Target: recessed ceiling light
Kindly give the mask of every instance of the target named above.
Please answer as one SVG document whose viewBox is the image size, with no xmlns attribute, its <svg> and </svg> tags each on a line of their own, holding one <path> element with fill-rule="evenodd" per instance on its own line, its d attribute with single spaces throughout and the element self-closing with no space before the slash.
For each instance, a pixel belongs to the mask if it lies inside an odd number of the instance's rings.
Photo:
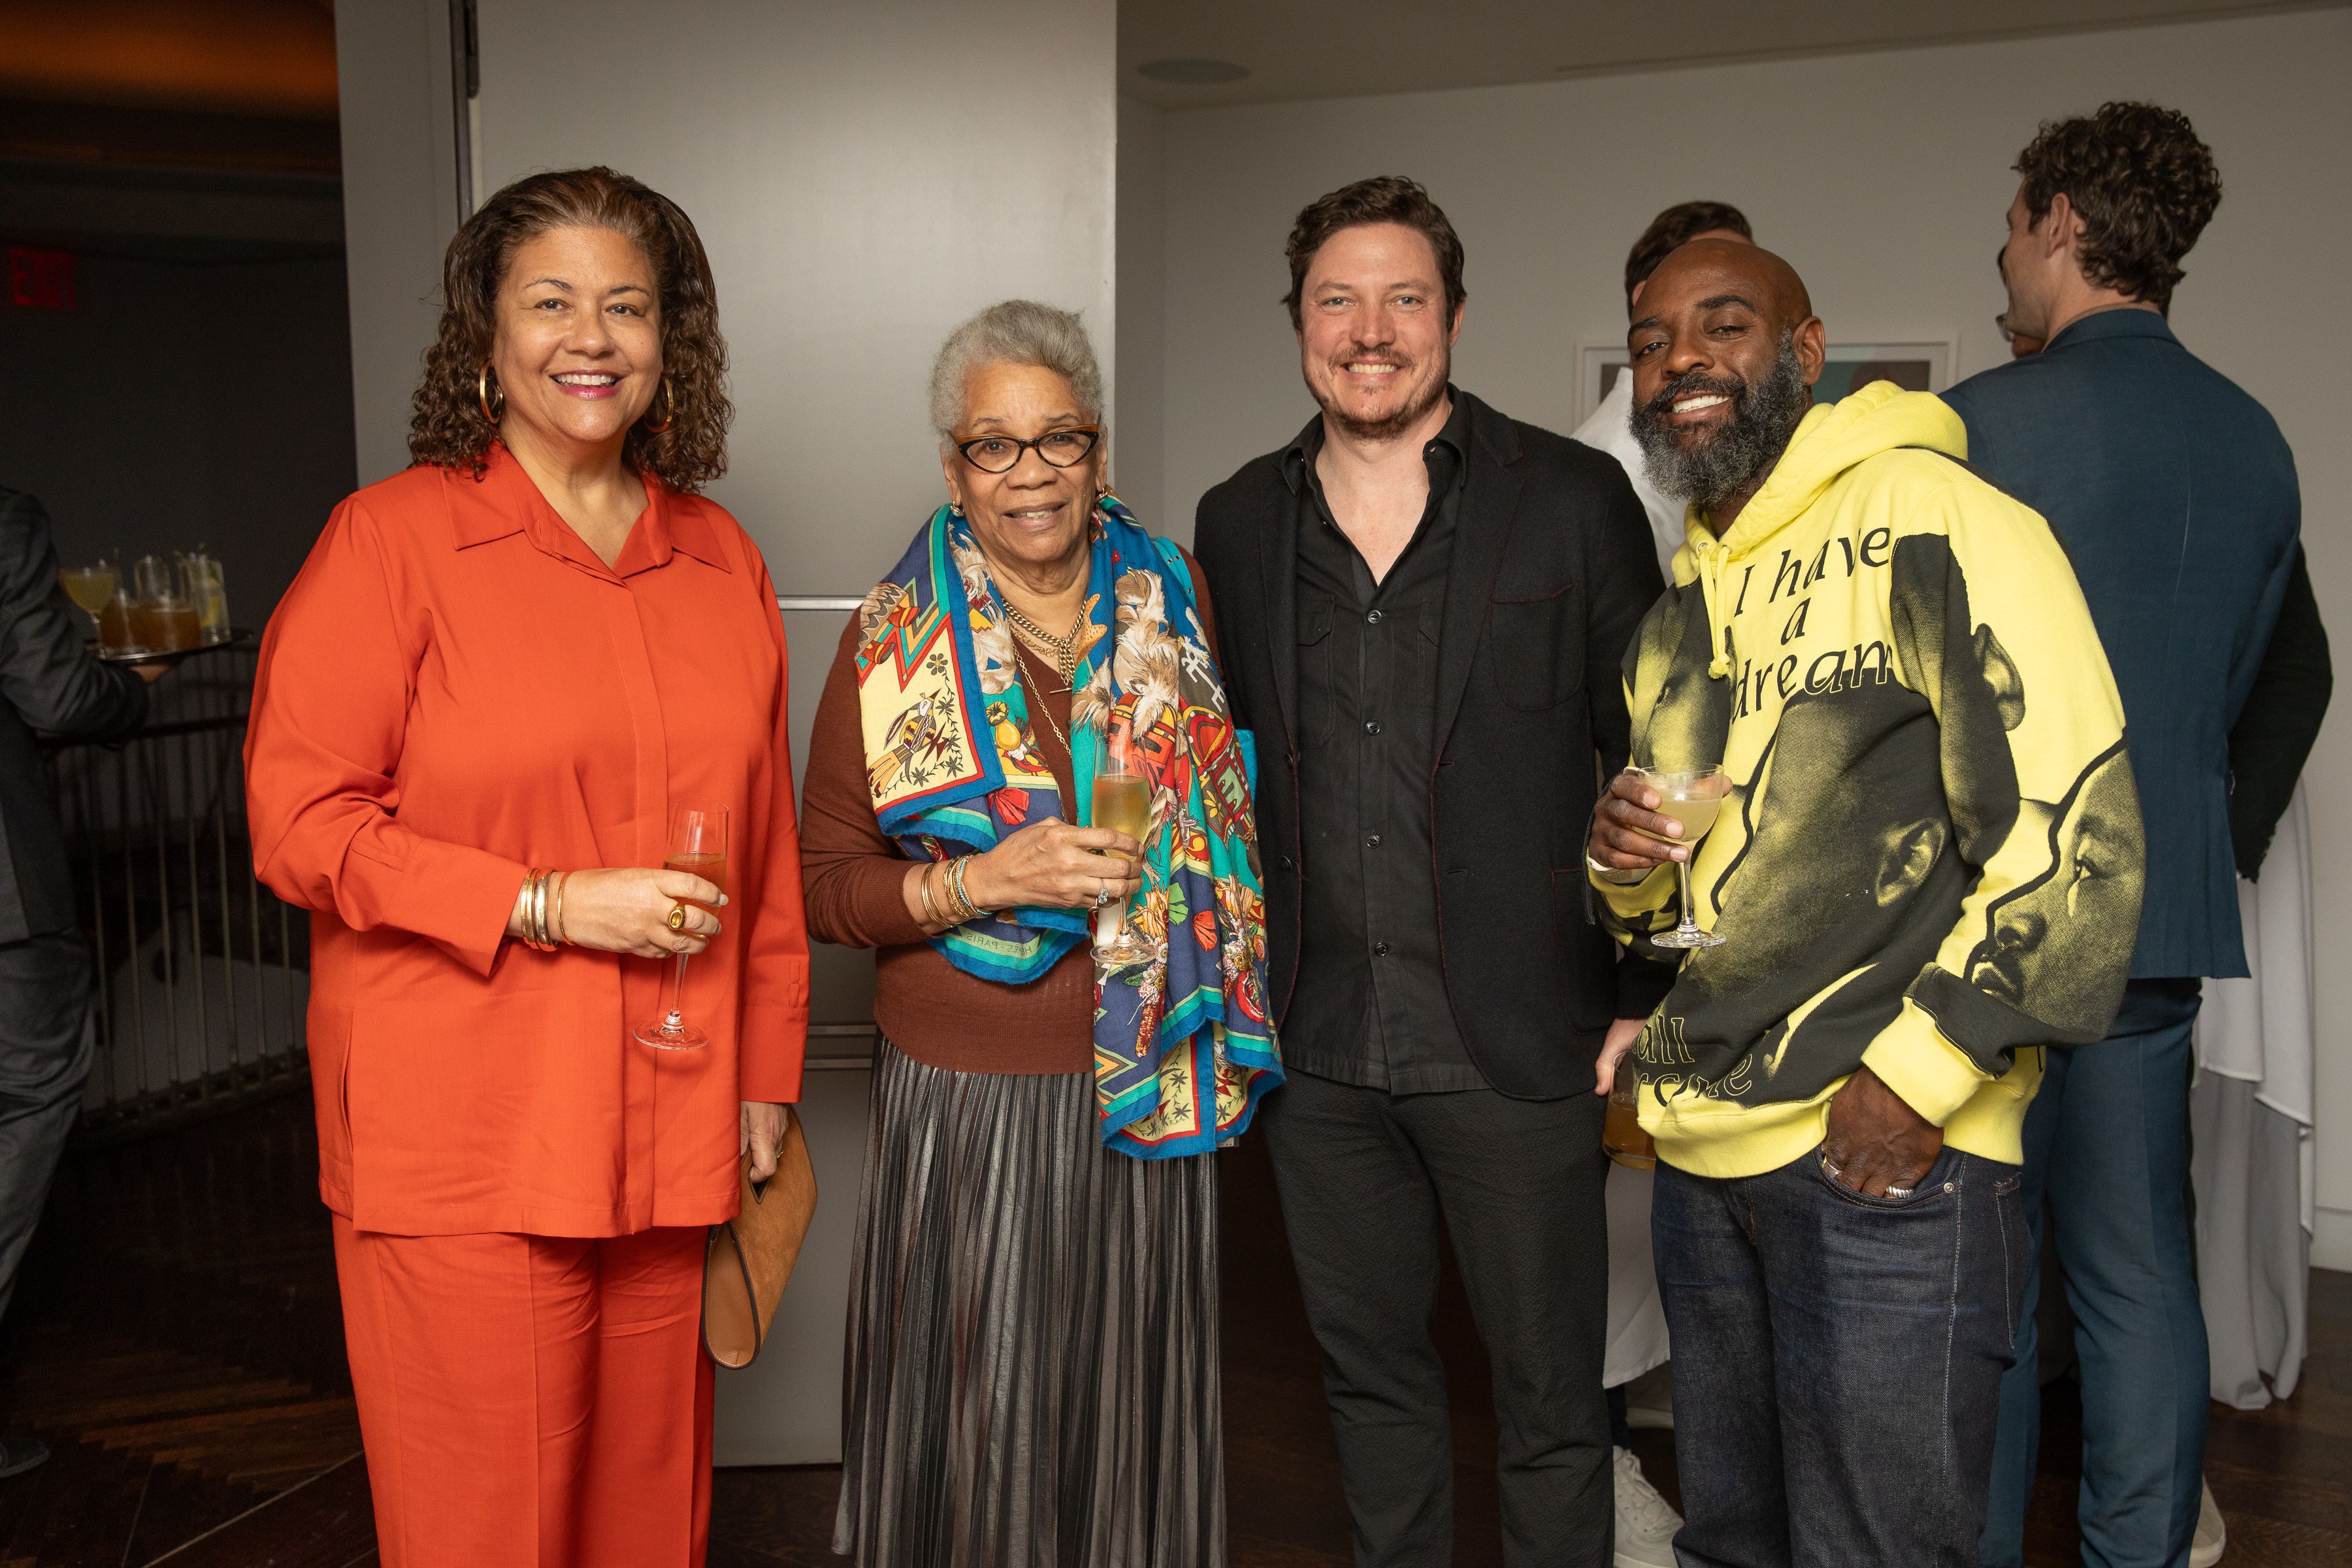
<svg viewBox="0 0 2352 1568">
<path fill-rule="evenodd" d="M 1138 68 L 1139 74 L 1153 80 L 1183 85 L 1210 85 L 1227 84 L 1243 80 L 1250 75 L 1248 68 L 1234 62 L 1202 58 L 1170 58 L 1147 62 Z"/>
</svg>

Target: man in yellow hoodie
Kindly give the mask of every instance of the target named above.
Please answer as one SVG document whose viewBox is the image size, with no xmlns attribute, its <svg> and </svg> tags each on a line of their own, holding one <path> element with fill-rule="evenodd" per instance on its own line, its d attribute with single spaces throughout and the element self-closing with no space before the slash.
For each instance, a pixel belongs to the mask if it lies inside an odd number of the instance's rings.
<svg viewBox="0 0 2352 1568">
<path fill-rule="evenodd" d="M 1647 616 L 1625 660 L 1636 769 L 1722 769 L 1723 802 L 1712 830 L 1692 847 L 1640 772 L 1617 778 L 1596 813 L 1587 855 L 1608 923 L 1636 950 L 1671 957 L 1685 870 L 1691 913 L 1720 943 L 1694 949 L 1632 1051 L 1661 1161 L 1653 1216 L 1657 1267 L 1676 1354 L 1676 1444 L 1687 1521 L 1675 1546 L 1692 1567 L 1976 1564 L 2000 1394 L 2026 1261 L 2019 1131 L 2048 1046 L 2099 1039 L 2117 1006 L 2136 935 L 2144 851 L 2117 693 L 2072 568 L 2043 519 L 1968 469 L 1961 422 L 1937 398 L 1875 383 L 1831 405 L 1810 407 L 1825 334 L 1793 269 L 1758 247 L 1701 240 L 1673 254 L 1633 309 L 1633 426 L 1656 481 L 1690 507 L 1671 587 Z"/>
</svg>

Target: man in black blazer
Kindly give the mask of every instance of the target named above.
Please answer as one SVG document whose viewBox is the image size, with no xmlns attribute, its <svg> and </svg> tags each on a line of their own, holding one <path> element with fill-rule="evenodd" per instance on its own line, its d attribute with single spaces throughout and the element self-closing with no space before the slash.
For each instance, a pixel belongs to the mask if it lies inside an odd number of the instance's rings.
<svg viewBox="0 0 2352 1568">
<path fill-rule="evenodd" d="M 1319 1343 L 1360 1565 L 1445 1564 L 1452 1551 L 1451 1456 L 1444 1376 L 1429 1331 L 1444 1221 L 1493 1368 L 1506 1564 L 1610 1564 L 1612 1447 L 1601 1384 L 1607 1253 L 1596 1057 L 1606 1035 L 1634 1033 L 1673 975 L 1622 964 L 1585 910 L 1583 847 L 1598 773 L 1622 766 L 1630 744 L 1619 661 L 1660 585 L 1644 511 L 1619 466 L 1602 453 L 1507 417 L 1449 384 L 1451 347 L 1463 321 L 1462 246 L 1444 215 L 1414 182 L 1391 177 L 1358 182 L 1307 206 L 1290 237 L 1291 311 L 1307 383 L 1323 412 L 1284 448 L 1251 462 L 1202 500 L 1194 548 L 1213 590 L 1235 723 L 1255 732 L 1272 1005 L 1290 1079 L 1260 1110 L 1306 1304 Z"/>
<path fill-rule="evenodd" d="M 36 731 L 97 740 L 119 739 L 138 728 L 147 710 L 145 683 L 163 669 L 160 663 L 126 668 L 100 664 L 83 647 L 88 621 L 66 596 L 46 513 L 33 496 L 0 487 L 0 1323 L 4 1323 L 18 1266 L 39 1215 L 59 1151 L 77 1113 L 90 1052 L 84 1026 L 91 986 L 90 963 L 79 929 L 58 807 L 37 747 Z M 47 1455 L 37 1438 L 0 1436 L 0 1479 L 31 1468 Z"/>
</svg>

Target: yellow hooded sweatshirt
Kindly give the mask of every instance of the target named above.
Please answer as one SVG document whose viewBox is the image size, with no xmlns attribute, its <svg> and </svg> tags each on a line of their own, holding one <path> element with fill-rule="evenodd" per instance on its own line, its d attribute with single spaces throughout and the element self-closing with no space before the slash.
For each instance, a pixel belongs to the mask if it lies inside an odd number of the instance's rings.
<svg viewBox="0 0 2352 1568">
<path fill-rule="evenodd" d="M 1864 1063 L 1958 1150 L 2018 1163 L 2022 1114 L 2041 1079 L 2042 1047 L 2100 1039 L 2118 1005 L 2137 928 L 2144 844 L 2116 687 L 2073 569 L 2043 518 L 1967 468 L 1962 421 L 1937 398 L 1878 383 L 1806 415 L 1768 479 L 1719 541 L 1695 514 L 1674 562 L 1674 584 L 1644 619 L 1624 665 L 1636 765 L 1664 770 L 1722 765 L 1731 790 L 1691 864 L 1692 909 L 1724 944 L 1691 952 L 1636 1047 L 1643 1124 L 1674 1166 L 1712 1178 L 1759 1174 L 1805 1155 L 1823 1140 L 1829 1098 Z M 1675 870 L 1666 867 L 1630 885 L 1594 875 L 1611 927 L 1645 954 L 1675 960 L 1648 941 L 1679 918 Z"/>
</svg>

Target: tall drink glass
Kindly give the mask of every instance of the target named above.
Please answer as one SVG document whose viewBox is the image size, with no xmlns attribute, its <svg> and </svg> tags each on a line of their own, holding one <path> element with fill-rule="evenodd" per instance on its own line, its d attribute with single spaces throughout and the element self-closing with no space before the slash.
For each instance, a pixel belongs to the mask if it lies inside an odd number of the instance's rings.
<svg viewBox="0 0 2352 1568">
<path fill-rule="evenodd" d="M 225 588 L 225 575 L 221 562 L 199 551 L 183 558 L 184 595 L 196 609 L 202 642 L 208 646 L 226 641 L 231 635 Z"/>
<path fill-rule="evenodd" d="M 1632 1169 L 1653 1170 L 1657 1163 L 1654 1137 L 1639 1125 L 1639 1078 L 1630 1053 L 1619 1060 L 1607 1105 L 1602 1142 L 1604 1152 L 1612 1162 Z"/>
<path fill-rule="evenodd" d="M 663 869 L 688 872 L 725 889 L 728 875 L 729 811 L 721 806 L 688 805 L 674 807 Z M 657 1020 L 635 1029 L 634 1039 L 653 1048 L 667 1050 L 693 1050 L 706 1047 L 709 1038 L 702 1030 L 686 1022 L 683 1012 L 683 981 L 688 963 L 687 954 L 677 955 L 664 981 L 662 1004 Z"/>
<path fill-rule="evenodd" d="M 1703 768 L 1674 771 L 1637 770 L 1645 786 L 1659 796 L 1657 813 L 1682 824 L 1682 837 L 1665 842 L 1684 844 L 1695 858 L 1697 844 L 1709 832 L 1730 787 L 1730 779 L 1718 765 Z M 1697 949 L 1718 945 L 1727 939 L 1698 928 L 1692 914 L 1689 882 L 1691 860 L 1676 861 L 1682 913 L 1675 930 L 1651 938 L 1654 946 L 1671 949 Z"/>
<path fill-rule="evenodd" d="M 1150 821 L 1152 789 L 1129 726 L 1116 721 L 1097 734 L 1089 826 L 1120 832 L 1144 843 Z M 1120 897 L 1097 909 L 1094 942 L 1096 956 L 1108 965 L 1118 966 L 1148 961 L 1150 950 L 1127 928 L 1131 898 Z"/>
<path fill-rule="evenodd" d="M 142 626 L 137 605 L 127 588 L 118 586 L 112 597 L 99 612 L 100 645 L 102 653 L 122 656 L 163 651 L 148 647 L 142 640 Z"/>
<path fill-rule="evenodd" d="M 153 554 L 136 561 L 133 569 L 135 597 L 132 624 L 139 644 L 152 652 L 176 652 L 199 647 L 203 637 L 196 607 L 180 593 L 181 576 L 172 563 Z"/>
</svg>

